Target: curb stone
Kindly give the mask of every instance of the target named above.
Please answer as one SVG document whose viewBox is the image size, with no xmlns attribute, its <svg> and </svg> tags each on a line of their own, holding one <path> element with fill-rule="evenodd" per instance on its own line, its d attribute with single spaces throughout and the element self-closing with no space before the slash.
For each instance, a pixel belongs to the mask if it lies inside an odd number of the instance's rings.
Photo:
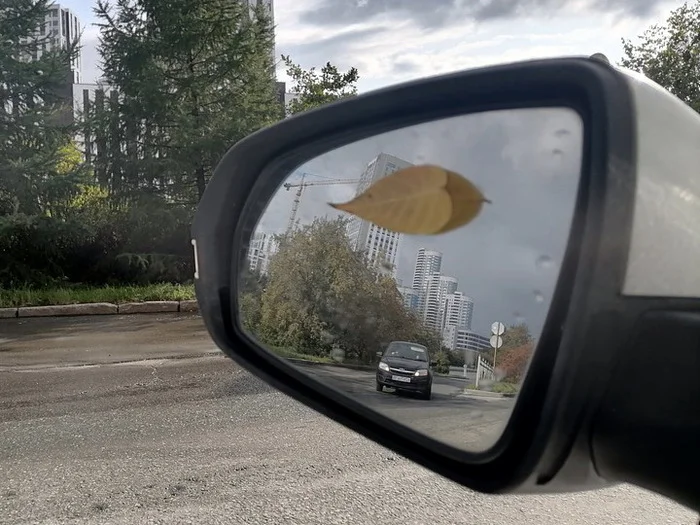
<svg viewBox="0 0 700 525">
<path fill-rule="evenodd" d="M 175 301 L 149 301 L 147 302 L 135 302 L 123 303 L 118 305 L 118 314 L 151 313 L 179 312 L 179 302 Z"/>
<path fill-rule="evenodd" d="M 515 397 L 514 395 L 508 395 L 486 391 L 470 389 L 465 389 L 461 395 L 467 397 L 478 397 L 487 398 L 498 399 L 502 398 Z"/>
<path fill-rule="evenodd" d="M 197 300 L 187 300 L 179 302 L 179 312 L 198 312 L 199 310 L 198 304 Z"/>
<path fill-rule="evenodd" d="M 43 317 L 90 315 L 103 315 L 116 314 L 118 311 L 116 304 L 106 303 L 88 303 L 86 304 L 56 305 L 18 308 L 18 317 Z"/>
<path fill-rule="evenodd" d="M 0 308 L 0 319 L 39 317 L 57 317 L 128 314 L 155 313 L 171 313 L 182 312 L 195 313 L 199 312 L 197 300 L 187 300 L 185 301 L 155 301 L 135 302 L 119 304 L 107 303 L 85 303 L 62 305 L 38 306 L 11 308 Z"/>
<path fill-rule="evenodd" d="M 9 318 L 14 318 L 18 317 L 18 308 L 0 308 L 0 319 Z"/>
</svg>

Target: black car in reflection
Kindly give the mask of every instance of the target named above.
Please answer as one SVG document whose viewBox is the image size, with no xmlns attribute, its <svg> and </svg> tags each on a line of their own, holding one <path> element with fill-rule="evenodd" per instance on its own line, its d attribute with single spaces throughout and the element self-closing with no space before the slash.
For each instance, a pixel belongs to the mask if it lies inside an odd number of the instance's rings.
<svg viewBox="0 0 700 525">
<path fill-rule="evenodd" d="M 431 363 L 428 349 L 424 346 L 417 343 L 401 341 L 392 341 L 387 347 L 384 353 L 378 352 L 380 359 L 376 374 L 376 390 L 380 392 L 386 387 L 416 393 L 426 400 L 431 398 L 433 374 L 430 368 Z"/>
</svg>

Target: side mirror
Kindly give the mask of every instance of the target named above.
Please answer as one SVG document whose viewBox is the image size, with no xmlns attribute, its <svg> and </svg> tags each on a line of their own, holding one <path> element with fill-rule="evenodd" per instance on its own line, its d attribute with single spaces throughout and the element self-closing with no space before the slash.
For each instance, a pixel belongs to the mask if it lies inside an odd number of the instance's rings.
<svg viewBox="0 0 700 525">
<path fill-rule="evenodd" d="M 700 204 L 700 115 L 648 80 L 595 59 L 565 58 L 501 65 L 420 80 L 361 95 L 286 119 L 237 143 L 221 160 L 200 203 L 192 229 L 197 268 L 195 287 L 202 315 L 213 340 L 232 359 L 292 397 L 373 440 L 471 489 L 487 492 L 539 492 L 589 489 L 620 481 L 635 483 L 700 508 L 695 481 L 699 465 L 700 419 L 697 349 L 700 342 Z M 462 377 L 436 377 L 430 390 L 411 356 L 437 344 L 463 354 L 473 368 Z M 401 342 L 411 350 L 384 371 L 371 366 L 378 343 L 388 340 Z M 383 388 L 406 389 L 426 399 L 407 410 Z M 245 288 L 242 272 L 266 273 L 266 289 Z M 280 342 L 318 366 L 298 366 L 278 350 Z M 673 360 L 658 360 L 662 348 L 673 348 Z M 479 384 L 493 384 L 492 393 L 475 392 Z M 500 397 L 499 391 L 518 392 L 514 397 Z"/>
<path fill-rule="evenodd" d="M 437 362 L 435 361 L 430 361 L 429 366 L 431 367 L 435 367 L 437 364 Z"/>
<path fill-rule="evenodd" d="M 376 352 L 376 356 L 380 358 L 382 357 L 383 353 L 381 352 Z"/>
</svg>

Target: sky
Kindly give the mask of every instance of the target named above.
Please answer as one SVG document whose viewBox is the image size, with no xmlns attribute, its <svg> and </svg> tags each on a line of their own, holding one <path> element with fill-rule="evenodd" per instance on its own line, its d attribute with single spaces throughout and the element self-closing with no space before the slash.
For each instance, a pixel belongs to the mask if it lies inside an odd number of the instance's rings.
<svg viewBox="0 0 700 525">
<path fill-rule="evenodd" d="M 616 62 L 622 55 L 621 38 L 635 38 L 654 22 L 663 21 L 671 10 L 683 3 L 678 0 L 346 0 L 274 0 L 277 54 L 288 54 L 305 68 L 319 67 L 329 61 L 343 69 L 355 66 L 360 73 L 359 89 L 365 91 L 412 79 L 495 63 L 565 55 L 587 55 L 600 51 Z M 83 80 L 90 83 L 100 76 L 97 48 L 98 36 L 91 0 L 65 0 L 60 3 L 74 10 L 80 18 L 84 29 L 83 48 Z M 278 77 L 285 81 L 284 70 L 279 70 Z"/>
<path fill-rule="evenodd" d="M 313 159 L 296 169 L 286 180 L 296 182 L 306 173 L 306 182 L 322 182 L 331 179 L 358 179 L 368 163 L 380 153 L 389 153 L 413 164 L 434 164 L 462 175 L 476 185 L 490 201 L 470 224 L 448 233 L 434 236 L 402 235 L 397 264 L 397 277 L 410 287 L 419 247 L 443 252 L 442 273 L 458 278 L 460 290 L 471 297 L 475 303 L 473 329 L 485 336 L 494 320 L 510 324 L 526 321 L 534 336 L 538 337 L 552 298 L 571 223 L 580 173 L 583 130 L 579 115 L 566 108 L 536 108 L 493 112 L 455 117 L 404 128 L 349 144 Z M 297 216 L 302 224 L 309 223 L 316 217 L 333 217 L 345 214 L 330 208 L 329 202 L 344 202 L 354 197 L 355 184 L 309 186 L 303 191 Z M 283 232 L 287 227 L 295 190 L 280 189 L 270 202 L 257 228 L 262 232 Z"/>
<path fill-rule="evenodd" d="M 360 71 L 359 90 L 363 92 L 404 81 L 485 65 L 544 57 L 603 53 L 616 63 L 623 55 L 621 38 L 634 39 L 653 23 L 665 21 L 670 11 L 683 3 L 677 0 L 275 0 L 276 54 L 288 54 L 304 68 L 319 67 L 329 61 L 343 70 L 354 66 Z M 457 146 L 454 136 L 445 142 L 426 127 L 414 136 L 407 132 L 349 147 L 314 163 L 310 169 L 320 178 L 355 178 L 379 146 L 411 162 L 425 160 L 449 167 L 475 181 L 494 202 L 470 227 L 441 237 L 404 240 L 400 254 L 399 277 L 409 283 L 417 247 L 436 248 L 445 252 L 443 270 L 460 279 L 460 289 L 476 300 L 474 328 L 485 334 L 495 316 L 508 323 L 526 320 L 536 331 L 543 319 L 556 275 L 572 201 L 576 178 L 574 164 L 558 165 L 565 175 L 534 180 L 532 175 L 557 160 L 541 156 L 556 116 L 541 121 L 541 134 L 532 133 L 517 123 L 538 118 L 519 116 L 506 121 L 492 116 L 484 132 L 465 138 L 467 144 L 480 144 L 476 149 L 466 148 L 461 141 L 455 151 L 472 153 L 472 157 L 454 157 L 448 146 Z M 82 59 L 84 82 L 99 79 L 98 34 L 90 0 L 63 0 L 61 4 L 75 10 L 84 28 Z M 324 203 L 349 199 L 355 191 L 352 186 L 329 186 L 305 190 L 300 215 L 304 221 L 328 213 Z M 265 221 L 276 228 L 285 227 L 293 192 L 281 192 Z M 576 158 L 576 122 L 569 120 L 570 140 L 567 163 Z M 501 175 L 485 178 L 485 166 L 496 167 Z M 521 171 L 505 168 L 516 157 Z M 277 70 L 279 80 L 288 80 L 282 69 Z M 560 192 L 566 197 L 558 201 L 552 196 Z M 504 298 L 501 305 L 493 298 Z"/>
</svg>

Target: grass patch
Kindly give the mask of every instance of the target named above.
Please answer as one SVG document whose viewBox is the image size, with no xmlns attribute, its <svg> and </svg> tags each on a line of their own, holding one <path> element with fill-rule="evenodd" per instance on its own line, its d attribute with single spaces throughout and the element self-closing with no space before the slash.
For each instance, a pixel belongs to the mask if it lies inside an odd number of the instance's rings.
<svg viewBox="0 0 700 525">
<path fill-rule="evenodd" d="M 501 382 L 497 382 L 492 385 L 491 391 L 495 393 L 506 394 L 517 394 L 519 389 L 519 385 L 511 383 Z"/>
<path fill-rule="evenodd" d="M 103 302 L 112 303 L 140 302 L 145 301 L 178 301 L 195 299 L 194 285 L 181 285 L 164 283 L 140 286 L 107 286 L 103 287 L 73 286 L 39 289 L 24 288 L 8 289 L 0 289 L 0 308 L 14 307 L 93 303 Z"/>
</svg>

